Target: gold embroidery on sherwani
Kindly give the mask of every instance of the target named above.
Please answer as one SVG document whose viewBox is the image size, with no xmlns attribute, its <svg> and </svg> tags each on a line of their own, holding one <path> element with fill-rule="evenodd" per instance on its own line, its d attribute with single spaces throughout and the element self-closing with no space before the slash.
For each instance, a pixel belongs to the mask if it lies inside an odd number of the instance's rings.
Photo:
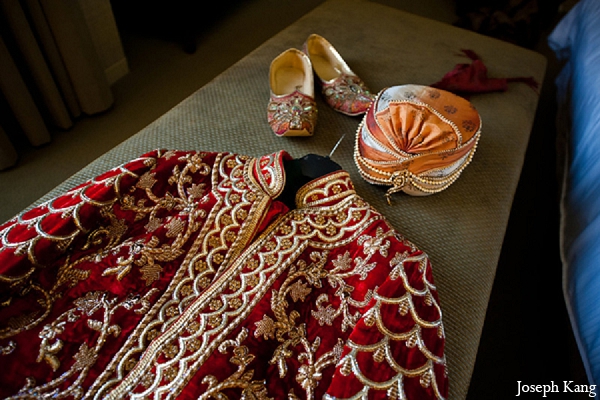
<svg viewBox="0 0 600 400">
<path fill-rule="evenodd" d="M 87 339 L 96 338 L 89 344 L 84 342 L 79 346 L 79 350 L 73 357 L 74 361 L 69 369 L 57 378 L 45 384 L 36 387 L 34 378 L 25 378 L 26 383 L 20 391 L 9 399 L 44 398 L 80 398 L 85 394 L 81 384 L 88 375 L 90 369 L 96 362 L 100 351 L 110 336 L 118 337 L 121 333 L 121 326 L 111 323 L 112 316 L 118 308 L 123 308 L 138 313 L 142 313 L 147 309 L 150 299 L 157 290 L 153 288 L 143 296 L 131 294 L 121 302 L 106 292 L 89 292 L 73 301 L 73 307 L 62 314 L 55 320 L 49 324 L 45 325 L 39 335 L 41 340 L 37 362 L 45 362 L 55 371 L 61 366 L 58 356 L 63 348 L 64 344 L 60 337 L 70 324 L 80 320 L 85 320 L 87 326 L 91 331 L 98 332 L 99 336 L 88 334 Z M 69 388 L 60 390 L 61 386 L 72 379 Z"/>
<path fill-rule="evenodd" d="M 419 377 L 420 385 L 426 388 L 432 386 L 437 398 L 442 398 L 435 379 L 434 364 L 445 365 L 445 359 L 434 354 L 427 348 L 421 336 L 421 331 L 424 327 L 437 329 L 439 335 L 443 335 L 443 327 L 441 319 L 441 310 L 431 293 L 436 287 L 428 281 L 426 275 L 427 255 L 423 253 L 413 256 L 403 253 L 396 253 L 390 261 L 390 279 L 394 280 L 401 279 L 406 292 L 398 298 L 390 298 L 379 295 L 375 289 L 373 296 L 375 302 L 363 316 L 365 325 L 370 327 L 375 326 L 384 337 L 377 343 L 366 345 L 361 345 L 349 340 L 345 344 L 351 350 L 338 362 L 341 374 L 346 376 L 353 374 L 364 385 L 362 390 L 350 399 L 367 398 L 370 389 L 383 390 L 387 391 L 388 398 L 400 400 L 405 398 L 403 378 L 408 377 Z M 379 363 L 386 362 L 397 374 L 386 382 L 377 382 L 370 379 L 361 371 L 357 358 L 359 352 L 371 353 L 374 360 Z M 413 369 L 407 369 L 398 364 L 393 358 L 390 345 L 391 341 L 402 341 L 408 349 L 417 347 L 428 360 L 421 366 Z M 404 315 L 410 314 L 416 325 L 409 331 L 401 333 L 392 332 L 386 326 L 380 313 L 383 304 L 397 306 L 399 314 Z M 413 302 L 413 297 L 422 297 L 427 305 L 436 308 L 439 318 L 435 321 L 425 321 L 418 314 Z M 413 288 L 410 284 L 404 268 L 405 263 L 418 263 L 418 270 L 425 285 L 424 289 Z M 365 238 L 368 242 L 364 242 L 365 252 L 388 251 L 388 248 L 382 240 L 379 230 L 376 238 Z M 326 394 L 325 399 L 334 400 Z M 410 243 L 398 237 L 411 247 Z"/>
<path fill-rule="evenodd" d="M 335 295 L 339 298 L 340 304 L 337 310 L 330 305 L 324 306 L 325 303 L 329 301 L 329 296 L 325 294 L 320 295 L 316 302 L 317 310 L 311 311 L 312 316 L 317 319 L 320 325 L 332 325 L 334 320 L 340 315 L 342 315 L 341 331 L 345 331 L 349 328 L 354 326 L 361 316 L 359 312 L 351 313 L 350 306 L 357 308 L 365 307 L 370 301 L 372 297 L 372 289 L 367 290 L 364 300 L 357 300 L 352 297 L 353 287 L 345 282 L 345 278 L 348 278 L 354 275 L 358 275 L 360 280 L 366 279 L 370 271 L 378 265 L 374 262 L 369 262 L 372 256 L 377 252 L 384 256 L 387 256 L 387 250 L 390 246 L 390 242 L 383 239 L 394 234 L 390 232 L 385 232 L 379 227 L 374 238 L 367 235 L 360 236 L 358 240 L 358 244 L 363 244 L 366 258 L 359 257 L 351 258 L 349 252 L 347 251 L 332 261 L 334 268 L 328 274 L 327 279 L 331 288 L 337 288 Z M 354 263 L 354 268 L 352 268 L 352 260 Z"/>
<path fill-rule="evenodd" d="M 179 160 L 187 162 L 181 171 L 177 165 L 167 183 L 176 185 L 178 197 L 168 193 L 163 197 L 155 196 L 151 189 L 156 182 L 153 171 L 149 171 L 140 176 L 132 190 L 141 189 L 147 197 L 136 202 L 131 194 L 121 194 L 119 186 L 121 179 L 127 175 L 137 177 L 134 173 L 121 166 L 119 174 L 99 182 L 95 181 L 79 189 L 72 191 L 72 196 L 80 196 L 82 203 L 59 210 L 53 208 L 52 204 L 48 203 L 49 210 L 72 218 L 77 229 L 70 234 L 60 237 L 49 235 L 43 231 L 41 224 L 34 220 L 30 223 L 37 228 L 38 235 L 19 246 L 28 248 L 30 261 L 37 264 L 32 250 L 38 240 L 42 237 L 56 241 L 58 246 L 66 250 L 76 236 L 85 232 L 80 221 L 79 210 L 86 202 L 100 208 L 100 215 L 108 220 L 108 225 L 99 227 L 88 233 L 82 251 L 98 246 L 96 253 L 73 261 L 68 254 L 65 261 L 59 268 L 56 280 L 48 290 L 33 282 L 29 282 L 27 274 L 17 280 L 0 276 L 0 280 L 11 282 L 12 287 L 22 287 L 23 292 L 35 291 L 42 297 L 38 302 L 42 308 L 18 319 L 12 318 L 7 327 L 0 328 L 0 339 L 12 336 L 37 325 L 48 316 L 56 299 L 61 298 L 64 287 L 73 287 L 80 281 L 87 279 L 90 272 L 75 267 L 82 262 L 97 259 L 110 252 L 116 254 L 123 251 L 127 254 L 118 258 L 116 266 L 105 269 L 103 275 L 116 275 L 117 279 L 122 279 L 129 273 L 134 265 L 139 267 L 144 281 L 148 286 L 160 278 L 162 270 L 161 263 L 168 262 L 182 255 L 182 248 L 194 232 L 199 229 L 200 222 L 206 215 L 205 211 L 197 208 L 198 188 L 188 184 L 193 180 L 189 173 L 210 174 L 211 167 L 202 162 L 201 154 L 188 154 Z M 136 221 L 149 215 L 149 225 L 156 225 L 156 215 L 162 208 L 179 210 L 179 217 L 173 217 L 166 222 L 160 221 L 167 230 L 166 237 L 175 239 L 170 243 L 161 243 L 157 236 L 152 236 L 149 241 L 120 240 L 127 230 L 124 220 L 117 219 L 112 210 L 113 204 L 120 202 L 122 209 L 136 211 Z M 86 190 L 90 185 L 101 183 L 108 187 L 113 187 L 115 197 L 104 202 L 91 199 L 86 195 Z M 14 248 L 15 244 L 6 240 L 9 230 L 2 233 L 3 246 Z M 147 166 L 152 167 L 156 166 L 156 159 L 148 158 L 144 161 Z M 161 226 L 154 226 L 153 232 Z M 187 186 L 194 190 L 188 191 Z"/>
<path fill-rule="evenodd" d="M 17 277 L 12 277 L 0 275 L 0 282 L 9 284 L 14 293 L 31 296 L 38 294 L 37 304 L 41 305 L 39 309 L 9 320 L 6 325 L 0 328 L 0 339 L 8 338 L 38 325 L 42 320 L 48 316 L 56 299 L 61 296 L 61 290 L 66 285 L 75 286 L 78 281 L 86 279 L 90 272 L 78 270 L 68 257 L 64 263 L 60 266 L 54 282 L 50 283 L 50 288 L 45 288 L 32 281 L 31 277 L 35 271 L 36 267 L 42 267 L 35 256 L 34 250 L 38 241 L 45 239 L 54 242 L 59 249 L 63 250 L 67 249 L 78 235 L 87 233 L 81 224 L 79 212 L 84 202 L 100 207 L 101 215 L 117 201 L 116 197 L 102 202 L 91 199 L 85 195 L 86 189 L 95 184 L 102 183 L 109 187 L 115 185 L 119 176 L 127 175 L 137 176 L 121 166 L 118 177 L 113 176 L 102 181 L 94 181 L 87 185 L 73 190 L 66 194 L 75 197 L 79 196 L 83 202 L 58 209 L 50 202 L 45 204 L 50 213 L 72 218 L 75 226 L 72 232 L 60 236 L 48 234 L 44 229 L 41 223 L 44 215 L 24 221 L 20 214 L 17 218 L 17 224 L 12 226 L 26 225 L 36 230 L 36 235 L 22 242 L 15 243 L 8 239 L 12 228 L 11 227 L 0 232 L 0 239 L 4 248 L 15 248 L 15 255 L 26 255 L 33 265 L 30 270 Z M 104 233 L 111 240 L 122 231 L 118 221 L 111 219 L 111 223 Z M 9 306 L 12 301 L 12 297 L 5 300 L 3 306 Z"/>
<path fill-rule="evenodd" d="M 56 281 L 50 290 L 45 290 L 42 286 L 32 282 L 27 282 L 25 293 L 32 291 L 38 293 L 41 297 L 37 303 L 42 309 L 10 318 L 7 322 L 7 327 L 0 330 L 0 339 L 10 337 L 18 333 L 32 328 L 37 325 L 49 315 L 55 300 L 62 296 L 62 290 L 66 287 L 74 287 L 79 281 L 87 279 L 89 272 L 75 267 L 83 260 L 73 263 L 69 262 L 71 258 L 67 257 L 66 261 L 58 268 Z"/>
<path fill-rule="evenodd" d="M 327 366 L 337 364 L 342 354 L 343 344 L 340 338 L 332 351 L 326 353 L 315 361 L 315 354 L 320 344 L 320 338 L 316 337 L 312 344 L 307 340 L 304 324 L 300 324 L 300 329 L 295 328 L 295 320 L 298 316 L 294 310 L 289 316 L 284 312 L 287 305 L 285 298 L 292 286 L 288 283 L 303 275 L 304 270 L 307 270 L 306 279 L 312 286 L 321 288 L 321 279 L 326 279 L 331 287 L 337 289 L 335 295 L 340 299 L 340 304 L 337 310 L 330 305 L 323 307 L 323 303 L 329 300 L 328 295 L 324 293 L 316 299 L 317 311 L 311 311 L 312 316 L 317 319 L 320 325 L 331 325 L 338 316 L 343 315 L 341 326 L 342 331 L 346 331 L 349 327 L 354 326 L 361 316 L 359 312 L 352 313 L 350 306 L 357 308 L 366 306 L 372 299 L 372 291 L 368 289 L 363 300 L 359 301 L 352 298 L 353 287 L 346 283 L 345 279 L 357 274 L 361 280 L 366 279 L 369 272 L 376 267 L 376 263 L 368 263 L 372 255 L 378 251 L 386 256 L 390 241 L 384 241 L 384 237 L 394 235 L 390 232 L 384 233 L 382 229 L 378 229 L 375 238 L 364 235 L 358 238 L 359 243 L 370 242 L 364 248 L 367 258 L 355 257 L 353 269 L 349 252 L 339 255 L 332 263 L 334 267 L 331 271 L 322 270 L 327 253 L 311 253 L 312 262 L 310 270 L 306 268 L 304 264 L 299 265 L 298 273 L 294 267 L 290 268 L 289 275 L 279 291 L 274 291 L 272 295 L 272 308 L 278 321 L 273 326 L 276 330 L 276 337 L 282 343 L 277 349 L 271 363 L 277 363 L 281 377 L 285 376 L 287 372 L 285 360 L 293 355 L 291 348 L 301 344 L 306 351 L 298 356 L 298 362 L 307 361 L 300 366 L 296 378 L 306 392 L 306 398 L 313 398 L 315 389 L 321 378 L 321 371 Z M 290 338 L 284 340 L 284 333 Z M 258 322 L 257 329 L 262 327 Z M 315 265 L 316 260 L 322 262 Z M 268 318 L 265 314 L 263 321 Z M 307 293 L 306 288 L 303 293 Z"/>
<path fill-rule="evenodd" d="M 7 345 L 5 346 L 0 346 L 0 355 L 7 355 L 12 353 L 16 348 L 16 343 L 13 341 L 9 341 Z"/>
<path fill-rule="evenodd" d="M 126 241 L 117 247 L 121 249 L 127 249 L 128 256 L 119 257 L 116 267 L 106 268 L 103 275 L 117 275 L 117 279 L 121 279 L 132 270 L 133 265 L 138 266 L 142 274 L 142 278 L 148 286 L 160 278 L 162 270 L 160 263 L 168 262 L 180 257 L 183 253 L 182 247 L 187 243 L 193 233 L 199 229 L 202 221 L 206 216 L 206 212 L 198 207 L 198 195 L 202 193 L 202 185 L 190 185 L 193 179 L 190 174 L 210 175 L 211 167 L 202 161 L 203 154 L 187 154 L 178 160 L 186 162 L 182 170 L 177 164 L 173 169 L 172 174 L 168 179 L 168 183 L 176 186 L 177 197 L 167 192 L 162 198 L 157 196 L 151 191 L 156 181 L 153 172 L 147 172 L 138 179 L 135 187 L 143 191 L 147 197 L 136 202 L 132 195 L 123 195 L 121 202 L 124 210 L 136 211 L 136 220 L 140 220 L 148 216 L 151 231 L 157 231 L 157 214 L 161 209 L 177 210 L 179 215 L 167 218 L 161 225 L 166 229 L 165 237 L 175 239 L 169 243 L 161 243 L 157 236 L 152 236 L 149 241 Z"/>
<path fill-rule="evenodd" d="M 248 245 L 252 238 L 254 228 L 260 223 L 270 199 L 265 192 L 265 188 L 255 180 L 253 174 L 257 161 L 248 157 L 231 154 L 221 154 L 216 158 L 212 168 L 212 194 L 217 201 L 198 232 L 198 236 L 187 253 L 185 258 L 166 291 L 147 314 L 114 359 L 114 360 L 93 385 L 92 391 L 97 392 L 99 399 L 129 373 L 128 360 L 139 358 L 151 342 L 164 330 L 183 315 L 185 309 L 199 296 L 204 293 L 206 289 Z M 201 341 L 194 336 L 180 351 L 200 352 Z M 215 315 L 208 318 L 198 327 L 198 331 L 206 329 L 207 325 L 217 328 L 220 324 L 217 310 Z M 283 177 L 279 171 L 279 181 L 273 181 L 268 190 L 280 191 L 284 184 Z M 223 307 L 241 305 L 239 298 L 227 303 L 223 303 Z M 147 373 L 144 377 L 149 388 L 155 377 Z M 185 371 L 179 367 L 177 374 L 180 378 Z M 269 163 L 278 163 L 277 158 L 271 157 Z M 181 358 L 180 354 L 172 359 L 174 363 Z M 273 171 L 278 168 L 266 166 Z M 177 312 L 168 312 L 174 308 Z M 175 369 L 168 369 L 172 374 Z"/>
<path fill-rule="evenodd" d="M 284 377 L 288 371 L 286 360 L 294 355 L 295 348 L 300 344 L 304 351 L 297 355 L 298 362 L 304 363 L 299 367 L 296 377 L 297 381 L 305 391 L 307 399 L 313 398 L 315 389 L 322 377 L 322 370 L 328 366 L 336 364 L 341 355 L 343 344 L 340 339 L 334 349 L 316 359 L 316 354 L 320 346 L 321 340 L 318 336 L 312 343 L 307 339 L 305 324 L 296 325 L 296 319 L 300 316 L 297 311 L 287 312 L 288 303 L 287 299 L 288 295 L 295 301 L 303 301 L 312 289 L 307 286 L 322 288 L 321 280 L 327 277 L 328 273 L 324 267 L 327 260 L 328 251 L 310 253 L 311 264 L 307 264 L 304 260 L 300 260 L 295 266 L 289 266 L 288 275 L 279 290 L 272 290 L 271 307 L 274 314 L 275 321 L 265 314 L 262 320 L 256 323 L 256 329 L 254 333 L 256 337 L 263 336 L 265 340 L 275 338 L 281 343 L 276 349 L 270 363 L 277 365 L 280 377 Z M 302 282 L 302 278 L 306 279 L 306 283 Z"/>
<path fill-rule="evenodd" d="M 248 348 L 241 343 L 247 338 L 248 332 L 244 327 L 237 336 L 235 340 L 224 341 L 218 348 L 220 353 L 227 353 L 229 348 L 233 347 L 233 355 L 230 359 L 231 363 L 238 366 L 238 370 L 222 382 L 219 382 L 214 376 L 210 375 L 205 376 L 202 383 L 207 384 L 209 388 L 197 399 L 202 400 L 211 398 L 218 399 L 228 399 L 221 391 L 225 389 L 236 388 L 241 390 L 241 398 L 251 400 L 274 400 L 268 394 L 264 381 L 252 380 L 254 373 L 253 369 L 245 370 L 256 357 L 250 354 Z"/>
<path fill-rule="evenodd" d="M 342 315 L 341 331 L 345 331 L 349 328 L 354 326 L 362 315 L 357 311 L 353 314 L 350 310 L 350 305 L 356 308 L 366 306 L 371 299 L 372 291 L 368 290 L 363 301 L 354 300 L 351 296 L 354 288 L 343 281 L 343 279 L 336 280 L 336 276 L 332 276 L 329 280 L 332 287 L 337 288 L 335 295 L 340 299 L 340 306 L 336 309 L 329 304 L 326 306 L 323 305 L 329 301 L 329 296 L 326 294 L 322 294 L 317 298 L 316 305 L 316 310 L 311 310 L 311 315 L 318 320 L 320 325 L 332 325 L 334 321 L 338 316 Z"/>
<path fill-rule="evenodd" d="M 141 344 L 142 348 L 159 335 L 164 324 L 178 317 L 189 301 L 198 295 L 212 280 L 212 273 L 240 253 L 252 237 L 252 230 L 261 220 L 268 198 L 251 175 L 255 160 L 242 156 L 221 154 L 217 155 L 213 168 L 202 162 L 203 152 L 179 158 L 186 163 L 183 168 L 175 167 L 168 183 L 176 186 L 176 195 L 154 196 L 152 189 L 156 182 L 152 170 L 139 177 L 121 166 L 118 175 L 73 191 L 73 196 L 80 196 L 83 201 L 99 207 L 101 216 L 107 219 L 108 225 L 87 233 L 87 240 L 83 248 L 99 247 L 96 253 L 75 261 L 68 258 L 59 269 L 55 286 L 49 291 L 27 281 L 31 272 L 19 277 L 0 277 L 4 281 L 13 282 L 12 286 L 29 285 L 26 290 L 39 292 L 44 310 L 14 317 L 7 321 L 8 327 L 0 330 L 0 338 L 7 337 L 39 324 L 50 312 L 53 301 L 62 295 L 62 289 L 88 277 L 90 272 L 74 268 L 84 260 L 99 260 L 110 253 L 122 255 L 114 268 L 106 268 L 104 273 L 121 279 L 137 266 L 145 283 L 149 285 L 161 276 L 162 264 L 183 255 L 181 249 L 195 231 L 204 229 L 192 245 L 164 296 L 152 306 L 143 297 L 141 302 L 144 318 L 113 360 Z M 167 244 L 160 242 L 157 236 L 151 236 L 149 241 L 122 241 L 122 236 L 126 231 L 126 225 L 112 213 L 112 206 L 120 200 L 122 209 L 134 211 L 136 222 L 147 217 L 146 231 L 152 233 L 163 228 L 167 239 L 174 239 Z M 206 184 L 190 184 L 192 179 L 189 173 L 212 174 L 213 188 L 211 192 L 218 201 L 207 223 L 205 211 L 198 208 L 207 198 Z M 39 360 L 46 362 L 56 370 L 59 366 L 57 355 L 62 347 L 61 342 L 43 338 Z M 53 239 L 66 249 L 72 242 L 73 237 L 83 231 L 78 215 L 78 209 L 54 210 L 49 202 L 51 212 L 59 212 L 72 217 L 79 230 L 63 238 L 54 238 L 40 230 L 40 236 Z M 100 183 L 114 188 L 115 197 L 108 201 L 101 203 L 85 196 L 86 187 Z M 125 373 L 135 368 L 139 350 L 119 362 L 119 367 Z M 139 179 L 127 194 L 119 191 L 121 178 L 126 175 Z M 82 347 L 77 357 L 76 366 L 92 360 L 90 350 Z M 164 219 L 156 216 L 161 208 L 177 211 L 177 216 Z M 22 242 L 20 249 L 32 258 L 35 241 L 31 239 L 29 244 Z M 3 355 L 14 351 L 15 342 L 7 342 L 1 349 Z M 269 190 L 280 191 L 284 182 L 271 180 Z M 97 383 L 114 370 L 114 362 L 103 372 Z M 136 190 L 145 192 L 145 197 L 136 201 L 132 195 Z M 165 371 L 165 377 L 170 380 L 177 374 L 174 368 Z M 143 163 L 152 168 L 158 162 L 153 158 L 148 158 Z M 189 341 L 189 349 L 199 348 L 198 341 Z M 171 159 L 176 152 L 166 152 L 162 157 Z M 199 253 L 204 254 L 204 259 L 193 258 Z M 35 382 L 31 381 L 27 388 L 35 388 Z M 98 323 L 92 322 L 90 328 L 99 327 Z M 63 395 L 57 388 L 54 396 Z M 278 162 L 277 157 L 271 157 L 271 162 Z M 210 232 L 210 223 L 216 223 Z M 231 173 L 224 166 L 234 169 Z M 89 395 L 96 390 L 92 386 Z M 14 245 L 6 242 L 7 247 Z M 148 374 L 146 380 L 152 377 Z"/>
<path fill-rule="evenodd" d="M 175 397 L 203 364 L 233 330 L 247 317 L 274 282 L 304 250 L 309 245 L 320 251 L 330 250 L 356 241 L 364 228 L 369 224 L 381 218 L 363 201 L 355 195 L 346 172 L 328 176 L 327 186 L 329 191 L 333 181 L 347 189 L 338 195 L 338 201 L 333 205 L 321 208 L 307 208 L 311 202 L 302 202 L 306 207 L 288 213 L 270 226 L 238 259 L 215 278 L 211 285 L 196 297 L 179 316 L 172 320 L 152 342 L 142 342 L 144 350 L 135 367 L 128 373 L 123 367 L 113 379 L 102 378 L 102 386 L 96 390 L 95 398 L 110 399 L 119 399 L 126 395 L 132 398 L 146 398 Z M 158 359 L 162 348 L 169 343 L 179 343 L 179 353 L 172 359 Z M 226 291 L 231 279 L 239 279 L 241 286 L 236 292 Z M 165 372 L 177 369 L 177 376 L 170 382 L 163 380 Z M 224 305 L 216 310 L 210 310 L 209 303 L 218 297 Z M 324 183 L 320 181 L 314 184 L 317 196 L 323 196 L 323 190 L 316 186 Z M 192 322 L 197 322 L 198 330 L 192 333 L 187 328 Z M 241 302 L 238 308 L 231 308 L 232 300 L 238 298 Z M 186 345 L 193 341 L 200 341 L 193 351 Z M 311 226 L 308 232 L 301 231 L 301 226 Z M 312 186 L 308 185 L 304 191 L 310 195 Z M 334 227 L 335 231 L 326 232 L 327 225 Z M 343 219 L 338 218 L 342 212 L 348 216 Z M 117 356 L 123 361 L 127 357 Z M 285 225 L 292 229 L 282 229 Z M 150 324 L 146 329 L 151 330 Z"/>
</svg>

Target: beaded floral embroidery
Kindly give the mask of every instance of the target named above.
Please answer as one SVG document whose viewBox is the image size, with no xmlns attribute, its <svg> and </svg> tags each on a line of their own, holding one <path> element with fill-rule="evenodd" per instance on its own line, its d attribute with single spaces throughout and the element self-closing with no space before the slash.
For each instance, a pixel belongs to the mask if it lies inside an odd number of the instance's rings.
<svg viewBox="0 0 600 400">
<path fill-rule="evenodd" d="M 359 77 L 354 75 L 343 74 L 331 82 L 324 82 L 322 92 L 328 104 L 336 110 L 348 115 L 359 115 L 365 113 L 368 109 L 373 101 L 374 97 L 364 83 Z"/>
<path fill-rule="evenodd" d="M 305 136 L 313 134 L 317 118 L 317 111 L 316 104 L 313 99 L 297 91 L 287 96 L 281 97 L 272 96 L 268 108 L 268 121 L 275 133 L 279 136 L 283 136 L 287 133 L 291 136 Z M 289 130 L 294 132 L 306 131 L 305 134 L 295 133 L 297 134 L 289 134 Z"/>
</svg>

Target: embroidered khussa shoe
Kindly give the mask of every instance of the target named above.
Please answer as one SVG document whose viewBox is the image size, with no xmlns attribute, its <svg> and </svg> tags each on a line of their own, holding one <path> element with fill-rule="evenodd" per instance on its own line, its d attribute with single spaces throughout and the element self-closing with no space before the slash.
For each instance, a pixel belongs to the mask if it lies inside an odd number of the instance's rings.
<svg viewBox="0 0 600 400">
<path fill-rule="evenodd" d="M 322 85 L 322 92 L 327 103 L 337 111 L 347 115 L 354 116 L 363 114 L 367 111 L 374 99 L 374 97 L 365 84 L 350 68 L 334 47 L 324 38 L 317 34 L 311 34 L 304 44 L 303 49 L 310 59 L 314 70 Z"/>
<path fill-rule="evenodd" d="M 270 100 L 267 110 L 267 117 L 271 128 L 277 136 L 310 136 L 314 133 L 314 129 L 317 121 L 317 109 L 314 97 L 314 82 L 311 63 L 307 55 L 299 50 L 291 48 L 278 55 L 271 63 L 269 76 L 270 86 Z"/>
</svg>

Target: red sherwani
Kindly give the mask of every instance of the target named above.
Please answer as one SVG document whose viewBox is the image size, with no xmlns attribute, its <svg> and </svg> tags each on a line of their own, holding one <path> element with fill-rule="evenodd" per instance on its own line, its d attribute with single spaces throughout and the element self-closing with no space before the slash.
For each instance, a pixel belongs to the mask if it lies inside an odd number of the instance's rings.
<svg viewBox="0 0 600 400">
<path fill-rule="evenodd" d="M 0 226 L 0 289 L 0 361 L 5 372 L 0 377 L 0 396 L 12 398 L 80 398 L 111 399 L 132 398 L 231 399 L 335 399 L 358 398 L 425 399 L 447 397 L 448 387 L 444 354 L 444 332 L 439 304 L 428 257 L 396 232 L 383 217 L 356 194 L 348 174 L 342 170 L 310 182 L 299 190 L 294 211 L 276 199 L 285 185 L 284 159 L 290 158 L 284 151 L 256 159 L 228 153 L 155 151 L 102 175 Z"/>
</svg>

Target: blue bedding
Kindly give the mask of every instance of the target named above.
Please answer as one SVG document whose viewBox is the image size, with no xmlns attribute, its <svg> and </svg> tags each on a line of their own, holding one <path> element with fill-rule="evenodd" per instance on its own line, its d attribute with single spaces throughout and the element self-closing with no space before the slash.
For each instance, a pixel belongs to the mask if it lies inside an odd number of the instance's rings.
<svg viewBox="0 0 600 400">
<path fill-rule="evenodd" d="M 565 298 L 574 332 L 590 383 L 600 384 L 600 0 L 582 0 L 560 21 L 549 37 L 549 44 L 559 59 L 566 60 L 565 65 L 557 79 L 558 102 L 568 119 L 566 142 L 565 172 L 561 205 L 561 253 L 564 270 L 563 281 Z"/>
</svg>

